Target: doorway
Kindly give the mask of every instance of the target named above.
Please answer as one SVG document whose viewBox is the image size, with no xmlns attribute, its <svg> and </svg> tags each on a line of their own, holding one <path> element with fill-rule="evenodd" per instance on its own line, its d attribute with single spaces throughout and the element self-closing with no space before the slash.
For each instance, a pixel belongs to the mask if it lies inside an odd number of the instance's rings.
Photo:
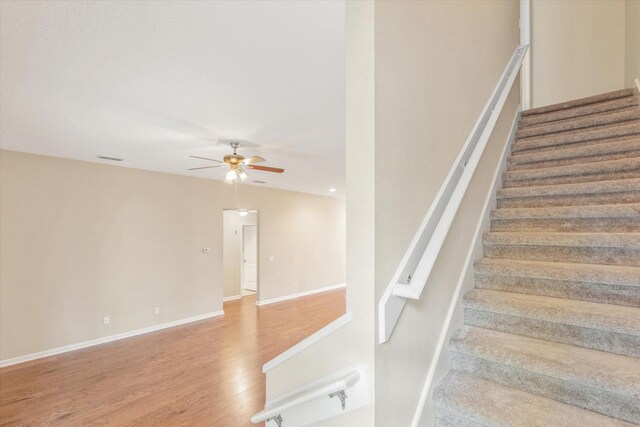
<svg viewBox="0 0 640 427">
<path fill-rule="evenodd" d="M 253 210 L 224 209 L 223 214 L 223 256 L 224 302 L 250 295 L 256 296 L 259 291 L 259 237 L 258 210 Z"/>
</svg>

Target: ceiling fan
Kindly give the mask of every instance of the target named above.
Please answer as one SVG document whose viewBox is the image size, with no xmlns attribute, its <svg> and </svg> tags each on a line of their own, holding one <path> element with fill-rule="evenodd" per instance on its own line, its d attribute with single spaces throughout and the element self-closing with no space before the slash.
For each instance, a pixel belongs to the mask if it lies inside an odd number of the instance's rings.
<svg viewBox="0 0 640 427">
<path fill-rule="evenodd" d="M 285 169 L 255 165 L 257 163 L 265 161 L 265 159 L 259 156 L 245 157 L 236 153 L 237 149 L 241 145 L 237 142 L 230 142 L 230 145 L 233 149 L 233 154 L 225 155 L 222 161 L 198 156 L 191 156 L 189 157 L 221 163 L 217 165 L 192 168 L 188 170 L 195 170 L 220 167 L 228 166 L 229 169 L 225 176 L 225 182 L 231 183 L 239 181 L 245 181 L 248 176 L 245 169 L 250 169 L 278 173 L 283 173 Z"/>
</svg>

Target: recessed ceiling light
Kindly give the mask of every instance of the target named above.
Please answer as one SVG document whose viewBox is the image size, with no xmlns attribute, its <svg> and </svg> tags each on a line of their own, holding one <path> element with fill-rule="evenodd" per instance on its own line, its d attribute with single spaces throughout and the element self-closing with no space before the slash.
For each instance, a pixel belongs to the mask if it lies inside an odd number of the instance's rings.
<svg viewBox="0 0 640 427">
<path fill-rule="evenodd" d="M 334 192 L 336 192 L 336 188 L 330 188 L 329 191 L 333 193 Z"/>
</svg>

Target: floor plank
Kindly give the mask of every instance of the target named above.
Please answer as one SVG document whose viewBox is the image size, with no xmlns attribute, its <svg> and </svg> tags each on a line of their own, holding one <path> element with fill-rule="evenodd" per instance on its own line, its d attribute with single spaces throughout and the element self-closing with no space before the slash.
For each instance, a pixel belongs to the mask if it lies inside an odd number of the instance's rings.
<svg viewBox="0 0 640 427">
<path fill-rule="evenodd" d="M 92 426 L 105 425 L 119 426 L 134 425 L 209 426 L 250 426 L 250 416 L 263 409 L 265 384 L 261 368 L 264 363 L 344 313 L 345 309 L 344 290 L 338 290 L 262 307 L 255 307 L 255 295 L 224 303 L 225 316 L 218 317 L 43 359 L 0 369 L 0 425 Z"/>
</svg>

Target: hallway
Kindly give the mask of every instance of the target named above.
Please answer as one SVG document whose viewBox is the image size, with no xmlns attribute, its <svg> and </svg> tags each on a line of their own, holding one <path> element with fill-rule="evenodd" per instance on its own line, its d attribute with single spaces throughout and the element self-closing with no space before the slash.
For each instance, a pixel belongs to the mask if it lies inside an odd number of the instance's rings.
<svg viewBox="0 0 640 427">
<path fill-rule="evenodd" d="M 48 358 L 0 369 L 0 425 L 138 425 L 241 426 L 250 425 L 250 416 L 264 408 L 264 376 L 260 370 L 264 363 L 346 312 L 344 289 L 261 307 L 255 307 L 255 295 L 225 303 L 223 316 Z"/>
</svg>

